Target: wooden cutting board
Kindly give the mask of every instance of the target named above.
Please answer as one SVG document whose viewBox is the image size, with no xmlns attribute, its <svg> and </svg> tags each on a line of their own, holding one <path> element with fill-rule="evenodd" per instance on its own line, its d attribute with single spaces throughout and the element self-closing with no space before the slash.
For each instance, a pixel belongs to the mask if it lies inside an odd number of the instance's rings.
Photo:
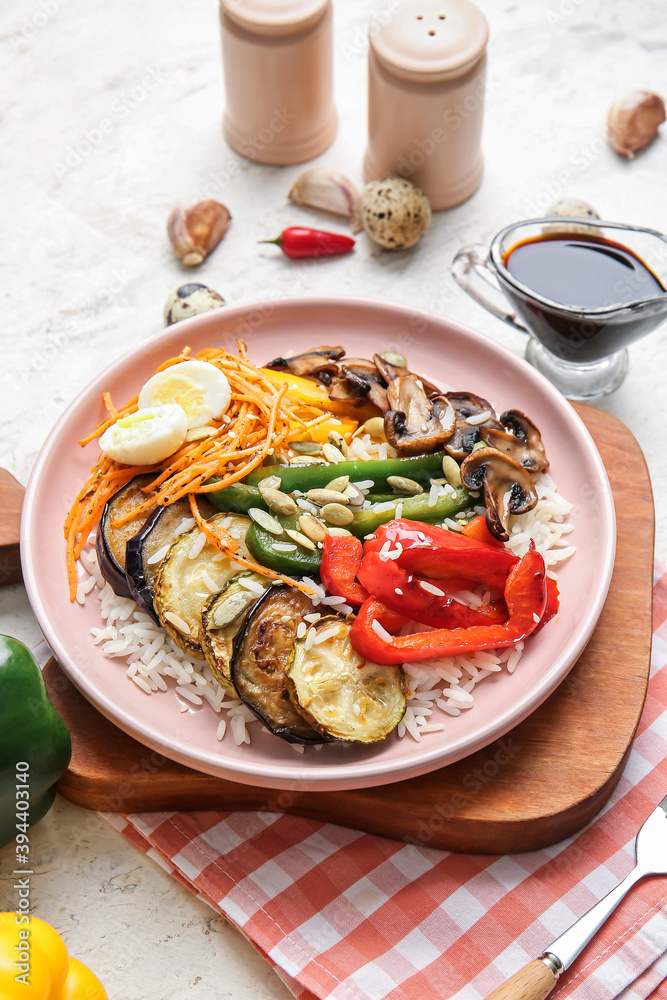
<svg viewBox="0 0 667 1000">
<path fill-rule="evenodd" d="M 599 448 L 612 484 L 618 524 L 618 542 L 614 574 L 607 602 L 588 646 L 568 676 L 542 706 L 506 736 L 461 761 L 415 779 L 374 788 L 342 792 L 282 792 L 238 784 L 190 770 L 133 741 L 88 704 L 51 659 L 44 674 L 53 701 L 72 734 L 73 762 L 57 787 L 66 798 L 85 807 L 104 811 L 203 810 L 266 810 L 293 813 L 428 846 L 472 853 L 507 853 L 542 848 L 576 832 L 599 812 L 613 791 L 627 759 L 644 703 L 650 663 L 654 513 L 650 482 L 643 455 L 631 434 L 619 421 L 599 409 L 575 405 Z M 0 498 L 0 524 L 5 520 L 4 493 Z"/>
</svg>

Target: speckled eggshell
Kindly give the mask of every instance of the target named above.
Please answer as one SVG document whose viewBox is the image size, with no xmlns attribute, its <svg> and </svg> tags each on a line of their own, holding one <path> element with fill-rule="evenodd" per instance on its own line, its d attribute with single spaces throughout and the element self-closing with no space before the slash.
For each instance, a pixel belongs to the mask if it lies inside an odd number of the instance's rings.
<svg viewBox="0 0 667 1000">
<path fill-rule="evenodd" d="M 365 231 L 379 245 L 387 249 L 397 250 L 406 249 L 415 245 L 428 229 L 431 221 L 431 209 L 427 198 L 421 191 L 407 180 L 402 178 L 388 178 L 382 181 L 373 181 L 368 184 L 362 193 L 360 206 L 362 223 Z"/>
</svg>

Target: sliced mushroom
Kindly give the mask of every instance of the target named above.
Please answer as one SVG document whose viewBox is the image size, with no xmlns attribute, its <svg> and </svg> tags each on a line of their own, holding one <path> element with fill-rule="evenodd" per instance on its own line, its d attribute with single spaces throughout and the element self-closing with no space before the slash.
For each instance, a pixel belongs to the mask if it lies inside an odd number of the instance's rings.
<svg viewBox="0 0 667 1000">
<path fill-rule="evenodd" d="M 546 457 L 539 430 L 527 416 L 520 411 L 512 410 L 502 414 L 500 418 L 502 428 L 490 425 L 481 425 L 480 430 L 480 437 L 489 446 L 506 454 L 525 468 L 532 472 L 542 472 L 548 469 L 549 463 Z"/>
<path fill-rule="evenodd" d="M 413 454 L 432 451 L 441 446 L 449 439 L 455 427 L 456 415 L 453 407 L 444 396 L 439 396 L 432 400 L 428 399 L 422 381 L 415 374 L 409 373 L 391 380 L 387 388 L 387 395 L 390 408 L 385 414 L 385 432 L 388 442 L 403 454 Z"/>
<path fill-rule="evenodd" d="M 464 460 L 472 451 L 474 447 L 481 439 L 481 427 L 495 427 L 502 431 L 502 426 L 498 421 L 494 410 L 490 403 L 483 398 L 468 392 L 452 392 L 446 394 L 446 398 L 454 408 L 456 415 L 456 427 L 446 446 L 446 450 L 451 456 L 460 461 Z M 484 421 L 479 422 L 474 419 L 488 412 L 489 416 Z M 469 417 L 473 417 L 473 423 L 469 422 Z"/>
<path fill-rule="evenodd" d="M 332 379 L 331 374 L 332 364 L 315 373 L 315 377 L 329 386 L 329 397 L 333 400 L 346 400 L 358 405 L 368 400 L 385 412 L 388 408 L 386 391 L 382 377 L 372 362 L 362 358 L 350 358 L 336 365 L 337 372 Z"/>
<path fill-rule="evenodd" d="M 377 369 L 380 373 L 387 384 L 395 378 L 399 378 L 411 373 L 406 368 L 402 368 L 389 362 L 379 354 L 374 354 L 373 360 Z M 427 397 L 432 398 L 442 395 L 442 390 L 426 380 L 422 376 L 418 376 L 425 390 Z"/>
<path fill-rule="evenodd" d="M 539 429 L 527 415 L 518 410 L 507 410 L 501 414 L 499 418 L 504 428 L 524 443 L 525 455 L 520 464 L 532 471 L 546 472 L 550 466 L 547 458 Z"/>
<path fill-rule="evenodd" d="M 507 530 L 510 514 L 521 514 L 531 510 L 536 506 L 538 498 L 531 476 L 525 468 L 508 456 L 493 448 L 487 447 L 477 450 L 465 459 L 461 466 L 461 476 L 463 484 L 470 490 L 483 490 L 486 509 L 486 525 L 493 536 L 504 542 L 510 537 Z"/>
<path fill-rule="evenodd" d="M 327 365 L 329 361 L 336 361 L 345 355 L 345 349 L 339 346 L 333 346 L 322 345 L 301 354 L 288 358 L 279 357 L 268 363 L 266 367 L 274 370 L 287 371 L 295 375 L 303 377 L 313 374 L 316 370 Z"/>
</svg>

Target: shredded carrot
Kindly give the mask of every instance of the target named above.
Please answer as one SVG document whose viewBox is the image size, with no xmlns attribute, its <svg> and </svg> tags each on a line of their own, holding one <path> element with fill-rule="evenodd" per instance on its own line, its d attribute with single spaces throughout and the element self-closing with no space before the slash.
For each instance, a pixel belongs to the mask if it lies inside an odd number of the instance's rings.
<svg viewBox="0 0 667 1000">
<path fill-rule="evenodd" d="M 194 494 L 220 490 L 241 480 L 264 461 L 267 455 L 284 448 L 322 422 L 333 418 L 323 407 L 304 403 L 290 395 L 289 384 L 277 384 L 248 360 L 245 344 L 238 339 L 238 356 L 217 348 L 210 348 L 197 353 L 196 358 L 213 364 L 225 374 L 230 384 L 231 403 L 220 420 L 210 422 L 216 431 L 205 438 L 184 443 L 178 451 L 163 462 L 149 467 L 125 466 L 113 461 L 101 453 L 73 503 L 64 525 L 67 553 L 67 566 L 71 600 L 76 599 L 77 585 L 76 562 L 111 496 L 137 475 L 148 473 L 155 477 L 143 488 L 148 497 L 140 507 L 118 519 L 119 525 L 143 512 L 147 515 L 157 505 L 166 505 L 187 496 L 194 513 Z M 119 418 L 135 412 L 139 404 L 136 396 L 117 409 L 108 392 L 101 397 L 109 416 L 79 443 L 83 446 L 98 437 Z M 196 519 L 206 537 L 229 555 L 239 546 L 227 532 L 220 536 L 220 528 L 212 530 L 197 507 Z M 234 560 L 253 570 L 309 593 L 308 587 L 235 554 Z M 187 346 L 181 353 L 166 360 L 156 371 L 162 371 L 191 357 Z"/>
<path fill-rule="evenodd" d="M 192 493 L 188 497 L 193 516 L 198 526 L 208 540 L 221 552 L 238 564 L 268 578 L 279 580 L 307 595 L 311 595 L 315 592 L 312 588 L 288 576 L 279 573 L 240 555 L 238 551 L 239 546 L 237 541 L 227 532 L 217 525 L 212 524 L 203 518 L 199 510 L 196 498 Z"/>
<path fill-rule="evenodd" d="M 103 403 L 109 414 L 115 421 L 118 417 L 118 413 L 112 401 L 111 396 L 109 392 L 103 392 Z"/>
<path fill-rule="evenodd" d="M 221 526 L 210 524 L 200 513 L 196 498 L 194 494 L 188 494 L 188 498 L 192 514 L 199 528 L 204 534 L 208 541 L 221 551 L 227 555 L 231 555 L 235 553 L 239 547 L 238 543 L 229 532 L 225 531 Z"/>
</svg>

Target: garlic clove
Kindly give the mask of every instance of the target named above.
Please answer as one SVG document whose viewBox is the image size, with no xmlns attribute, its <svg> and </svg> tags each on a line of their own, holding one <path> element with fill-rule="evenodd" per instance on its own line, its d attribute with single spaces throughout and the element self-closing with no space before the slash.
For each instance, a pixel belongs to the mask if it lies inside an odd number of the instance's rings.
<svg viewBox="0 0 667 1000">
<path fill-rule="evenodd" d="M 198 266 L 219 243 L 225 235 L 232 217 L 225 205 L 213 200 L 205 200 L 189 208 L 179 205 L 171 211 L 167 224 L 167 232 L 174 252 L 186 267 Z"/>
<path fill-rule="evenodd" d="M 341 173 L 323 168 L 312 168 L 307 170 L 298 177 L 289 192 L 288 198 L 293 203 L 307 206 L 350 218 L 353 232 L 359 232 L 362 228 L 358 209 L 359 195 L 353 183 Z"/>
<path fill-rule="evenodd" d="M 659 125 L 666 120 L 664 100 L 658 95 L 649 91 L 637 90 L 626 95 L 615 102 L 610 109 L 607 122 L 610 144 L 617 153 L 630 159 L 634 157 L 634 153 L 649 143 L 657 133 Z"/>
</svg>

